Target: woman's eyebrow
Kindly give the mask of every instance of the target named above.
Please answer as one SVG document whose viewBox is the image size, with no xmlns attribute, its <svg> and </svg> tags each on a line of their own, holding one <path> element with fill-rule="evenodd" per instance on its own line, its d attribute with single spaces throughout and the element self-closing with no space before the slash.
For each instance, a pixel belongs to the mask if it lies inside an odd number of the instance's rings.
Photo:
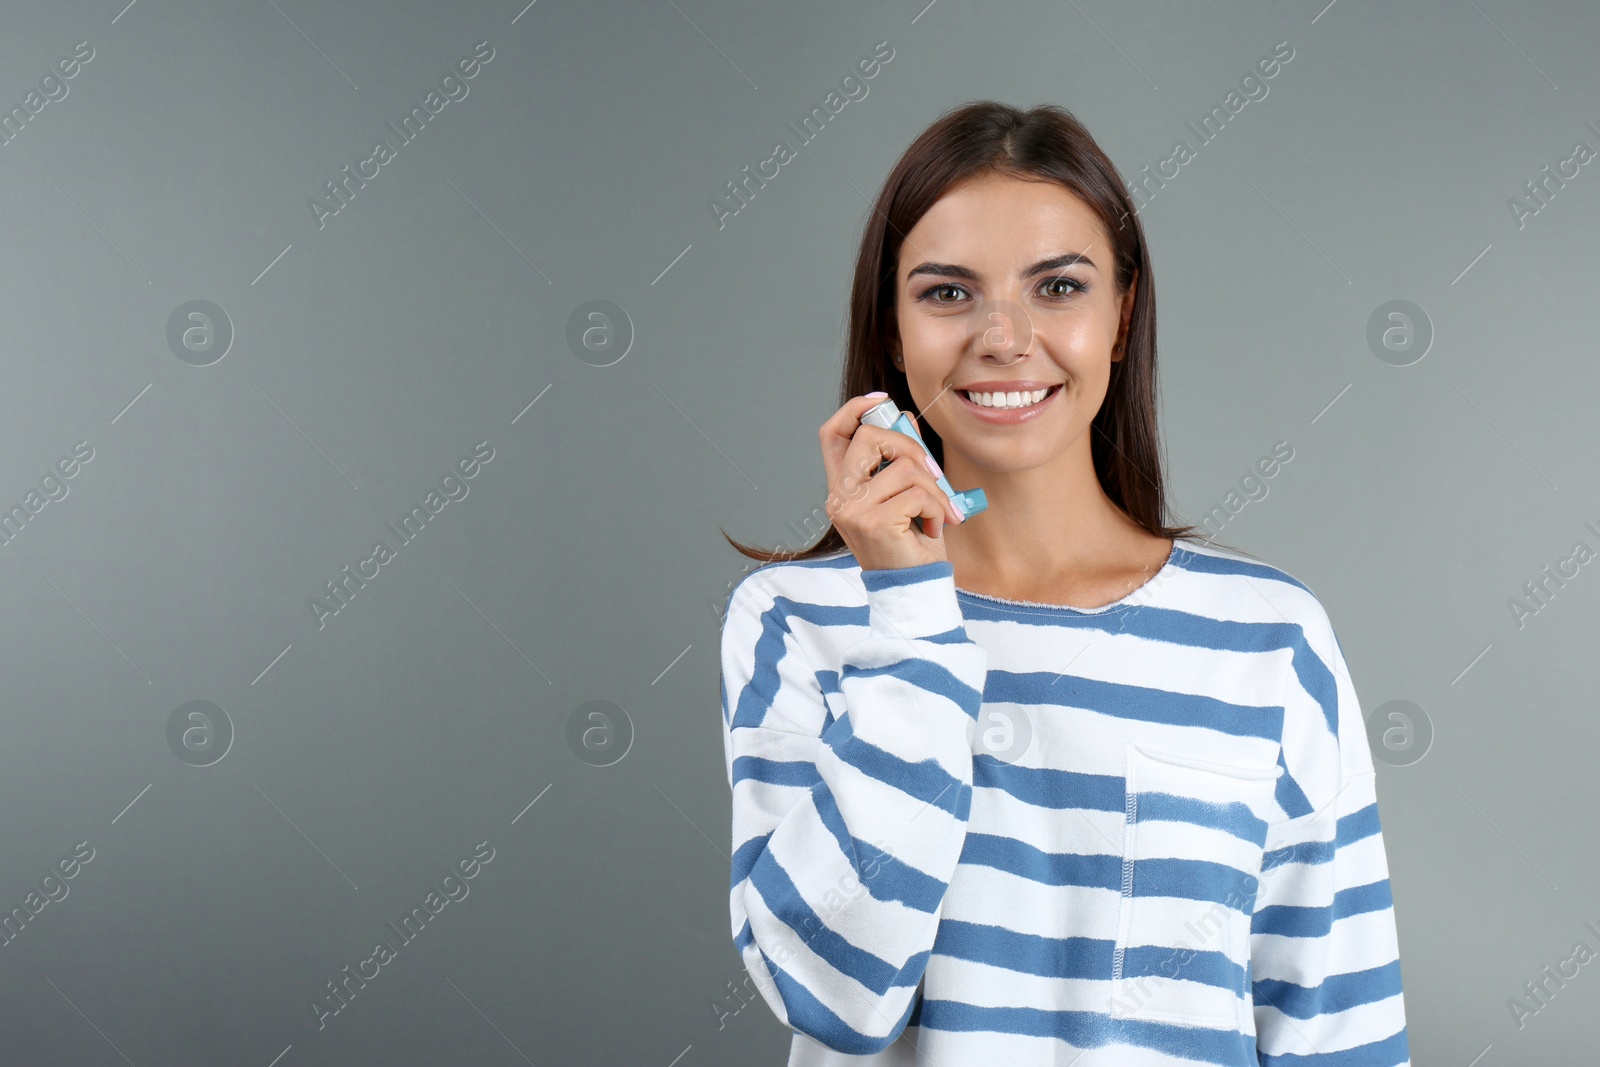
<svg viewBox="0 0 1600 1067">
<path fill-rule="evenodd" d="M 1081 263 L 1093 269 L 1098 269 L 1091 258 L 1081 253 L 1067 253 L 1039 261 L 1020 272 L 1019 278 L 1025 279 L 1037 274 Z M 935 275 L 959 278 L 971 281 L 980 281 L 978 273 L 970 268 L 955 264 L 930 263 L 925 262 L 912 269 L 907 276 L 907 281 L 918 275 Z"/>
</svg>

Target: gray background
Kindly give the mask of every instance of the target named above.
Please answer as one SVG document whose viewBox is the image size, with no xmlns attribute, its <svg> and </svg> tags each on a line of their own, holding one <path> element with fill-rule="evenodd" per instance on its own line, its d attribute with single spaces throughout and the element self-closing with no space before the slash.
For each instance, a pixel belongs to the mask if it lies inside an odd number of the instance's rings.
<svg viewBox="0 0 1600 1067">
<path fill-rule="evenodd" d="M 1587 565 L 1519 628 L 1507 602 L 1600 524 L 1592 422 L 1600 163 L 1588 164 L 1520 228 L 1507 203 L 1600 125 L 1600 11 L 1581 3 L 935 3 L 748 5 L 700 0 L 639 4 L 116 0 L 7 5 L 0 35 L 0 106 L 12 108 L 81 40 L 95 55 L 0 153 L 8 336 L 0 410 L 0 508 L 60 491 L 0 550 L 6 738 L 0 749 L 0 913 L 20 906 L 79 841 L 95 854 L 0 952 L 0 1058 L 16 1064 L 782 1064 L 789 1036 L 761 1001 L 729 1014 L 741 968 L 728 928 L 728 802 L 717 701 L 718 606 L 747 565 L 717 534 L 787 546 L 825 495 L 815 429 L 834 408 L 850 272 L 867 198 L 911 139 L 945 108 L 979 97 L 1071 108 L 1130 179 L 1159 160 L 1282 39 L 1295 56 L 1143 209 L 1159 290 L 1163 424 L 1178 515 L 1198 523 L 1282 440 L 1295 455 L 1218 533 L 1310 584 L 1333 618 L 1366 713 L 1409 699 L 1432 748 L 1376 752 L 1415 1063 L 1568 1063 L 1592 1057 L 1600 963 L 1588 965 L 1519 1029 L 1507 1002 L 1600 926 L 1593 642 L 1600 564 Z M 742 211 L 719 229 L 710 203 L 883 40 L 894 58 Z M 483 841 L 496 851 L 469 888 L 319 1030 L 312 1002 Z M 320 628 L 309 605 L 484 440 L 495 456 L 364 589 Z M 167 343 L 167 320 L 190 300 L 213 301 L 234 331 L 225 357 L 198 367 Z M 571 316 L 589 300 L 612 300 L 632 323 L 626 356 L 581 359 L 567 341 Z M 1367 338 L 1374 312 L 1397 298 L 1419 306 L 1434 336 L 1425 358 L 1383 359 Z M 387 131 L 483 40 L 495 56 L 409 145 Z M 320 230 L 307 202 L 382 136 L 397 155 Z M 590 750 L 568 739 L 590 700 L 622 708 Z M 195 699 L 218 707 L 186 746 L 167 739 L 173 716 Z M 46 476 L 81 440 L 94 457 L 61 482 Z"/>
</svg>

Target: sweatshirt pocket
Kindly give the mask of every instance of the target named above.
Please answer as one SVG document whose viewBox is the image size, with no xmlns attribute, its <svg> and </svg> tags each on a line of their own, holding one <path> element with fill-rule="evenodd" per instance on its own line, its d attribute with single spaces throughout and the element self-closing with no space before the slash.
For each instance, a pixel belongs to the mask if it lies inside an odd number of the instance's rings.
<svg viewBox="0 0 1600 1067">
<path fill-rule="evenodd" d="M 1126 749 L 1122 886 L 1111 983 L 1111 1014 L 1115 1017 L 1250 1031 L 1243 1016 L 1252 1000 L 1246 987 L 1250 928 L 1268 823 L 1281 766 L 1243 766 L 1129 745 Z"/>
</svg>

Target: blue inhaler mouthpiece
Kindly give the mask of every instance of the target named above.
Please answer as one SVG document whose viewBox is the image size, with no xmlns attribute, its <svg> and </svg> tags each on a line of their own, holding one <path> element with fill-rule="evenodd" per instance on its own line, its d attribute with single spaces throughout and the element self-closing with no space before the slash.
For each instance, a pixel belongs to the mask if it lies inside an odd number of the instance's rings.
<svg viewBox="0 0 1600 1067">
<path fill-rule="evenodd" d="M 973 489 L 953 494 L 952 501 L 961 513 L 964 519 L 984 511 L 987 506 L 985 492 L 980 488 Z"/>
<path fill-rule="evenodd" d="M 865 412 L 859 420 L 861 424 L 872 425 L 894 430 L 912 438 L 927 453 L 932 455 L 925 442 L 908 416 L 902 413 L 894 402 L 886 399 Z M 960 492 L 955 491 L 943 475 L 937 478 L 937 484 L 950 500 L 963 521 L 985 510 L 987 506 L 986 496 L 980 487 Z M 888 465 L 886 460 L 873 473 Z"/>
</svg>

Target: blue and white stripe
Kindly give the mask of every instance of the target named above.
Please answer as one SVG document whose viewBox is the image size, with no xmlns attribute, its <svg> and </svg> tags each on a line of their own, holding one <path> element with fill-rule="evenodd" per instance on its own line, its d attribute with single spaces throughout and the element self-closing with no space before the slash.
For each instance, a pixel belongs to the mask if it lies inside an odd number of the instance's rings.
<svg viewBox="0 0 1600 1067">
<path fill-rule="evenodd" d="M 1409 1067 L 1396 933 L 1369 748 L 1356 695 L 1329 619 L 1312 592 L 1285 572 L 1215 546 L 1179 541 L 1159 574 L 1130 596 L 1096 610 L 1009 601 L 957 589 L 950 563 L 863 572 L 849 553 L 758 568 L 735 587 L 723 625 L 720 678 L 726 763 L 732 796 L 731 935 L 768 1006 L 794 1033 L 790 1065 L 1006 1062 L 1008 1067 L 1071 1062 L 1167 1067 L 1181 1064 Z M 987 738 L 1008 723 L 1030 739 L 1022 751 L 996 750 Z"/>
</svg>

